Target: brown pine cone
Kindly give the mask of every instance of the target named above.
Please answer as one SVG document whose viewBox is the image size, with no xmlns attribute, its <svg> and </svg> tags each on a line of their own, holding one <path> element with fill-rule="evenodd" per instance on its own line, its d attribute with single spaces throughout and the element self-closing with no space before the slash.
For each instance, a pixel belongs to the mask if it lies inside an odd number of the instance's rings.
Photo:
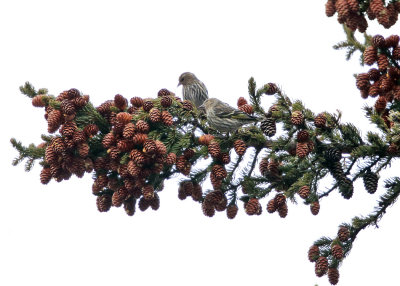
<svg viewBox="0 0 400 286">
<path fill-rule="evenodd" d="M 274 160 L 270 160 L 268 166 L 268 173 L 272 175 L 273 176 L 279 176 L 279 162 Z"/>
<path fill-rule="evenodd" d="M 77 150 L 80 157 L 84 158 L 88 156 L 89 154 L 90 148 L 88 144 L 86 143 L 82 143 L 77 146 Z"/>
<path fill-rule="evenodd" d="M 299 196 L 303 199 L 306 199 L 309 195 L 310 194 L 310 190 L 309 186 L 305 185 L 306 186 L 302 186 L 299 190 L 298 192 Z"/>
<path fill-rule="evenodd" d="M 200 201 L 202 198 L 203 192 L 202 194 L 202 189 L 201 185 L 197 184 L 199 183 L 194 183 L 193 186 L 192 197 L 194 201 Z"/>
<path fill-rule="evenodd" d="M 278 213 L 281 218 L 285 218 L 287 216 L 288 212 L 288 207 L 286 203 L 282 205 L 278 207 L 277 206 Z"/>
<path fill-rule="evenodd" d="M 127 108 L 128 102 L 126 98 L 119 94 L 116 94 L 114 97 L 114 104 L 117 108 L 121 110 L 125 110 Z"/>
<path fill-rule="evenodd" d="M 204 134 L 199 137 L 198 141 L 200 145 L 207 145 L 205 146 L 209 145 L 209 144 L 214 138 L 214 136 L 209 134 Z"/>
<path fill-rule="evenodd" d="M 153 199 L 154 195 L 154 187 L 151 185 L 145 185 L 142 189 L 142 193 L 143 197 L 145 200 L 149 200 Z"/>
<path fill-rule="evenodd" d="M 50 168 L 46 167 L 44 168 L 43 168 L 40 174 L 40 180 L 42 184 L 48 184 L 50 182 L 51 178 L 52 177 Z"/>
<path fill-rule="evenodd" d="M 182 103 L 183 110 L 184 109 L 186 110 L 189 111 L 193 110 L 193 106 L 192 102 L 188 100 L 184 100 Z"/>
<path fill-rule="evenodd" d="M 321 128 L 325 127 L 326 121 L 326 117 L 324 113 L 321 113 L 317 115 L 314 120 L 314 124 L 317 128 Z"/>
<path fill-rule="evenodd" d="M 215 208 L 205 203 L 205 201 L 203 201 L 202 206 L 202 210 L 204 215 L 209 217 L 213 217 L 215 213 Z"/>
<path fill-rule="evenodd" d="M 298 130 L 297 137 L 297 141 L 300 142 L 305 142 L 309 140 L 309 134 L 307 130 L 300 130 L 299 132 Z"/>
<path fill-rule="evenodd" d="M 331 252 L 333 256 L 334 257 L 338 260 L 341 260 L 342 259 L 344 255 L 343 250 L 341 246 L 337 244 L 331 246 Z"/>
<path fill-rule="evenodd" d="M 163 96 L 160 101 L 161 105 L 166 108 L 171 106 L 173 101 L 171 97 L 169 96 Z"/>
<path fill-rule="evenodd" d="M 394 48 L 392 52 L 392 57 L 397 60 L 400 59 L 400 46 L 398 46 Z"/>
<path fill-rule="evenodd" d="M 152 100 L 144 100 L 143 105 L 143 110 L 147 112 L 149 112 L 154 106 L 154 102 L 153 104 Z"/>
<path fill-rule="evenodd" d="M 315 272 L 318 277 L 320 277 L 327 273 L 328 267 L 328 261 L 326 257 L 322 256 L 320 256 L 317 260 L 315 266 Z"/>
<path fill-rule="evenodd" d="M 171 95 L 173 95 L 175 94 L 171 92 L 167 89 L 164 88 L 158 91 L 158 97 L 163 97 Z"/>
<path fill-rule="evenodd" d="M 266 176 L 268 172 L 268 169 L 269 161 L 267 157 L 263 158 L 260 162 L 259 167 L 260 173 L 264 176 Z"/>
<path fill-rule="evenodd" d="M 296 147 L 296 155 L 300 158 L 305 158 L 307 155 L 309 151 L 308 145 L 307 142 L 297 142 Z"/>
<path fill-rule="evenodd" d="M 134 124 L 135 123 L 129 122 L 130 123 L 126 124 L 123 130 L 123 137 L 126 139 L 131 139 L 133 136 L 136 130 L 136 128 Z"/>
<path fill-rule="evenodd" d="M 111 132 L 107 134 L 103 137 L 102 144 L 104 148 L 108 148 L 112 146 L 116 143 L 116 139 L 115 138 L 114 133 Z"/>
<path fill-rule="evenodd" d="M 155 209 L 155 211 L 159 209 L 160 205 L 160 201 L 159 197 L 157 193 L 154 193 L 154 197 L 150 200 L 150 206 L 154 211 Z"/>
<path fill-rule="evenodd" d="M 337 268 L 329 268 L 328 271 L 328 278 L 329 282 L 333 285 L 336 285 L 338 283 L 339 277 L 339 272 Z"/>
<path fill-rule="evenodd" d="M 356 13 L 359 11 L 359 4 L 357 0 L 347 0 L 347 2 L 349 6 L 350 11 Z"/>
<path fill-rule="evenodd" d="M 133 143 L 131 144 L 137 145 L 141 145 L 146 141 L 148 137 L 147 134 L 139 133 L 138 133 L 134 135 L 131 142 Z"/>
<path fill-rule="evenodd" d="M 224 167 L 223 165 L 214 165 L 212 168 L 212 172 L 217 179 L 223 179 L 227 176 L 227 172 Z"/>
<path fill-rule="evenodd" d="M 156 151 L 156 145 L 154 140 L 148 139 L 144 142 L 143 147 L 143 153 L 150 154 L 154 154 Z"/>
<path fill-rule="evenodd" d="M 377 113 L 381 113 L 385 110 L 387 102 L 386 98 L 383 96 L 379 96 L 375 103 L 374 108 L 375 106 L 375 110 Z"/>
<path fill-rule="evenodd" d="M 188 160 L 192 158 L 195 154 L 195 151 L 193 149 L 189 148 L 185 149 L 183 153 L 184 157 Z"/>
<path fill-rule="evenodd" d="M 167 111 L 162 111 L 161 115 L 161 119 L 164 125 L 169 126 L 173 125 L 173 116 Z"/>
<path fill-rule="evenodd" d="M 398 46 L 399 42 L 400 39 L 398 35 L 392 35 L 388 37 L 385 40 L 385 45 L 386 47 L 390 47 L 394 48 Z"/>
<path fill-rule="evenodd" d="M 99 212 L 107 212 L 111 207 L 112 203 L 112 199 L 110 195 L 104 194 L 105 195 L 98 196 L 96 201 L 97 207 Z"/>
<path fill-rule="evenodd" d="M 238 101 L 237 102 L 237 107 L 239 107 L 243 105 L 247 104 L 247 100 L 243 97 L 239 97 Z"/>
<path fill-rule="evenodd" d="M 278 208 L 283 205 L 286 204 L 286 198 L 284 194 L 279 193 L 275 196 L 274 201 L 277 208 Z"/>
<path fill-rule="evenodd" d="M 134 215 L 136 207 L 136 199 L 133 197 L 131 197 L 129 198 L 123 202 L 124 208 L 125 211 L 127 215 L 132 216 Z"/>
<path fill-rule="evenodd" d="M 318 259 L 320 255 L 320 251 L 318 246 L 316 245 L 312 245 L 309 250 L 308 253 L 308 258 L 310 262 L 314 262 Z"/>
<path fill-rule="evenodd" d="M 116 207 L 120 207 L 123 203 L 127 197 L 128 196 L 128 192 L 126 188 L 124 187 L 120 187 L 118 190 L 113 193 L 112 198 L 112 206 Z"/>
<path fill-rule="evenodd" d="M 379 35 L 375 35 L 372 39 L 372 43 L 373 47 L 378 48 L 384 48 L 385 46 L 385 40 L 383 36 L 378 34 Z M 380 1 L 382 4 L 382 1 L 381 0 L 377 0 Z M 375 0 L 371 0 L 373 1 Z"/>
<path fill-rule="evenodd" d="M 76 110 L 74 105 L 70 100 L 66 99 L 62 101 L 60 107 L 61 112 L 67 115 L 70 115 L 75 114 Z"/>
<path fill-rule="evenodd" d="M 83 132 L 84 132 L 86 136 L 91 137 L 97 134 L 99 130 L 98 126 L 94 124 L 89 124 L 84 127 Z"/>
<path fill-rule="evenodd" d="M 116 120 L 122 124 L 123 125 L 127 124 L 127 123 L 131 122 L 132 118 L 132 115 L 130 113 L 126 112 L 119 112 L 116 116 Z"/>
<path fill-rule="evenodd" d="M 182 155 L 183 156 L 179 156 L 176 161 L 176 166 L 177 170 L 183 174 L 184 175 L 188 175 L 190 174 L 191 166 L 190 162 L 186 160 L 186 158 Z"/>
<path fill-rule="evenodd" d="M 219 159 L 220 162 L 225 165 L 230 163 L 230 157 L 229 153 L 223 152 L 225 153 L 221 153 Z"/>
<path fill-rule="evenodd" d="M 369 80 L 374 81 L 380 80 L 379 79 L 381 75 L 378 69 L 374 68 L 371 68 L 368 72 Z"/>
<path fill-rule="evenodd" d="M 344 226 L 341 226 L 338 231 L 338 236 L 340 241 L 344 242 L 348 240 L 350 236 L 350 232 L 348 228 Z"/>
<path fill-rule="evenodd" d="M 335 2 L 335 6 L 337 13 L 338 11 L 338 17 L 343 18 L 347 18 L 349 16 L 350 12 L 350 8 L 348 4 L 347 0 L 338 0 Z"/>
<path fill-rule="evenodd" d="M 311 213 L 314 215 L 317 215 L 318 214 L 320 209 L 320 205 L 318 201 L 314 201 L 316 202 L 312 202 L 310 206 Z"/>
<path fill-rule="evenodd" d="M 388 67 L 389 64 L 386 55 L 382 54 L 379 54 L 378 57 L 378 61 L 377 59 L 378 65 L 378 67 L 380 71 L 385 71 Z"/>
<path fill-rule="evenodd" d="M 388 147 L 387 151 L 389 155 L 397 155 L 398 151 L 399 151 L 397 146 L 393 143 L 391 143 Z"/>
<path fill-rule="evenodd" d="M 150 117 L 150 121 L 154 123 L 160 122 L 162 120 L 161 115 L 161 114 L 160 110 L 156 108 L 152 108 L 149 113 Z"/>
<path fill-rule="evenodd" d="M 234 219 L 236 216 L 238 212 L 238 206 L 234 204 L 232 204 L 228 206 L 226 210 L 227 217 L 230 219 Z"/>
<path fill-rule="evenodd" d="M 213 173 L 210 173 L 210 180 L 214 190 L 216 190 L 220 189 L 222 185 L 222 181 L 221 179 L 217 179 Z"/>
<path fill-rule="evenodd" d="M 215 140 L 211 140 L 209 144 L 208 145 L 208 151 L 210 155 L 214 158 L 218 158 L 220 156 L 221 152 L 220 146 L 218 142 Z"/>
<path fill-rule="evenodd" d="M 246 214 L 250 215 L 254 215 L 258 213 L 260 210 L 261 206 L 257 198 L 251 198 L 245 205 L 245 210 Z"/>
<path fill-rule="evenodd" d="M 363 54 L 364 62 L 369 66 L 373 64 L 377 61 L 377 51 L 375 47 L 373 46 L 368 46 L 365 50 Z"/>
<path fill-rule="evenodd" d="M 238 139 L 234 142 L 233 146 L 235 151 L 239 156 L 243 156 L 247 148 L 245 142 L 242 140 Z"/>
<path fill-rule="evenodd" d="M 132 97 L 130 100 L 131 104 L 136 107 L 138 108 L 142 106 L 143 106 L 144 102 L 144 100 L 142 98 L 138 97 Z"/>
<path fill-rule="evenodd" d="M 325 5 L 325 12 L 327 17 L 332 17 L 336 12 L 336 10 L 334 0 L 328 0 Z"/>
<path fill-rule="evenodd" d="M 166 164 L 171 165 L 175 164 L 176 163 L 176 159 L 177 157 L 175 153 L 169 153 L 166 158 Z"/>
<path fill-rule="evenodd" d="M 268 87 L 266 92 L 264 92 L 268 95 L 272 95 L 278 92 L 279 89 L 278 88 L 276 84 L 274 83 L 268 83 L 267 86 Z"/>
<path fill-rule="evenodd" d="M 141 166 L 143 165 L 145 161 L 145 157 L 143 153 L 139 150 L 135 149 L 132 149 L 129 156 L 132 160 L 137 166 Z"/>
<path fill-rule="evenodd" d="M 301 125 L 303 123 L 304 119 L 304 117 L 301 111 L 295 111 L 292 113 L 291 120 L 292 124 L 297 125 Z"/>
<path fill-rule="evenodd" d="M 49 133 L 53 133 L 56 131 L 57 131 L 61 124 L 62 120 L 62 114 L 60 110 L 53 109 L 50 113 L 48 113 L 47 121 L 48 123 L 48 131 Z"/>
<path fill-rule="evenodd" d="M 272 199 L 268 201 L 267 206 L 267 212 L 270 213 L 274 213 L 277 209 L 275 202 L 275 201 L 276 200 Z"/>
<path fill-rule="evenodd" d="M 239 105 L 238 109 L 248 114 L 252 114 L 254 113 L 254 109 L 253 109 L 252 105 L 246 104 L 244 104 L 240 106 Z"/>
<path fill-rule="evenodd" d="M 368 90 L 368 89 L 370 85 L 369 79 L 369 75 L 366 73 L 361 73 L 357 75 L 356 81 L 356 85 L 359 90 Z"/>
<path fill-rule="evenodd" d="M 146 134 L 149 132 L 150 128 L 149 124 L 146 122 L 142 120 L 138 120 L 136 123 L 136 128 L 138 132 Z"/>
<path fill-rule="evenodd" d="M 143 212 L 143 211 L 147 210 L 150 205 L 150 200 L 147 200 L 143 197 L 141 197 L 138 204 L 139 209 Z"/>
<path fill-rule="evenodd" d="M 161 156 L 162 156 L 166 155 L 167 151 L 167 149 L 163 142 L 162 142 L 158 140 L 155 141 L 156 149 L 156 153 Z"/>
<path fill-rule="evenodd" d="M 45 103 L 43 99 L 47 96 L 44 96 L 46 95 L 40 94 L 32 98 L 32 105 L 35 107 L 45 107 Z"/>
</svg>

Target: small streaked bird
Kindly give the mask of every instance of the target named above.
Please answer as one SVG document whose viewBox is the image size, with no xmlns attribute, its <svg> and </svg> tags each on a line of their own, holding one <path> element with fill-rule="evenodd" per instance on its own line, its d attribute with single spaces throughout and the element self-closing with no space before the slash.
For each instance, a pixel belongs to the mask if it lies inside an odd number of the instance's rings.
<svg viewBox="0 0 400 286">
<path fill-rule="evenodd" d="M 261 119 L 250 115 L 240 110 L 234 108 L 218 99 L 214 98 L 206 99 L 203 104 L 198 108 L 205 111 L 207 118 L 207 122 L 209 123 L 210 127 L 220 132 L 232 132 L 236 130 L 243 125 L 251 123 L 260 121 Z"/>
<path fill-rule="evenodd" d="M 208 92 L 206 87 L 203 82 L 197 79 L 197 78 L 194 74 L 189 72 L 184 72 L 186 73 L 181 74 L 179 78 L 179 81 L 178 86 L 182 85 L 182 87 L 183 99 L 191 101 L 196 107 L 197 108 L 201 105 L 202 105 L 205 100 L 208 99 Z"/>
</svg>

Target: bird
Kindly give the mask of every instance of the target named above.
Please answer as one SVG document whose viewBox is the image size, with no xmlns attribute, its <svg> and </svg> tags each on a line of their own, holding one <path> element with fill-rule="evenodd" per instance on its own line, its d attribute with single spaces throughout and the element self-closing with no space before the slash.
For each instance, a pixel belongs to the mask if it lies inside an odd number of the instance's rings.
<svg viewBox="0 0 400 286">
<path fill-rule="evenodd" d="M 203 82 L 201 82 L 193 73 L 187 72 L 185 72 L 180 75 L 179 79 L 178 88 L 181 84 L 182 86 L 183 99 L 191 101 L 196 107 L 197 108 L 201 105 L 202 105 L 205 100 L 208 99 L 208 91 L 206 87 Z"/>
<path fill-rule="evenodd" d="M 198 108 L 206 113 L 207 121 L 212 129 L 222 132 L 231 132 L 235 131 L 240 127 L 246 124 L 257 122 L 263 119 L 248 114 L 240 110 L 236 109 L 232 107 L 226 103 L 216 98 L 209 98 Z"/>
</svg>

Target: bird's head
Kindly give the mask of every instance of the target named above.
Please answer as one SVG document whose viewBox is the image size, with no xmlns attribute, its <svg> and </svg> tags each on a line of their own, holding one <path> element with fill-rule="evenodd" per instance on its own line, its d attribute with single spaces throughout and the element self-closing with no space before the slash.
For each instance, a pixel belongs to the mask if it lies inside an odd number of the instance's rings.
<svg viewBox="0 0 400 286">
<path fill-rule="evenodd" d="M 200 111 L 204 111 L 205 112 L 210 108 L 217 104 L 218 104 L 219 100 L 215 98 L 210 98 L 206 100 L 205 100 L 202 105 L 198 108 Z"/>
<path fill-rule="evenodd" d="M 192 73 L 188 72 L 184 72 L 186 73 L 181 74 L 179 78 L 179 81 L 178 86 L 183 85 L 187 85 L 191 84 L 196 80 L 197 80 L 196 76 Z"/>
</svg>

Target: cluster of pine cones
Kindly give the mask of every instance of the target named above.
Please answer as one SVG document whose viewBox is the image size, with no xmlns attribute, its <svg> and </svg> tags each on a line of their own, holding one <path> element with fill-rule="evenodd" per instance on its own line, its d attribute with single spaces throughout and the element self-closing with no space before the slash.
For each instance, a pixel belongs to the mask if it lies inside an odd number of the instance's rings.
<svg viewBox="0 0 400 286">
<path fill-rule="evenodd" d="M 389 110 L 387 107 L 395 101 L 400 101 L 400 85 L 397 83 L 400 78 L 400 69 L 397 61 L 400 60 L 400 55 L 399 36 L 395 35 L 392 35 L 386 38 L 380 35 L 376 35 L 372 38 L 371 45 L 366 48 L 363 55 L 364 63 L 370 66 L 376 63 L 378 68 L 372 68 L 366 73 L 362 73 L 358 74 L 356 82 L 357 87 L 360 91 L 363 98 L 372 97 L 377 97 L 374 107 L 376 112 L 380 114 L 388 128 L 391 128 L 393 124 L 389 119 Z"/>
<path fill-rule="evenodd" d="M 368 1 L 360 0 L 327 0 L 325 7 L 325 12 L 328 17 L 332 17 L 337 12 L 338 16 L 337 19 L 339 23 L 344 24 L 350 29 L 354 31 L 358 29 L 361 34 L 365 32 L 368 26 L 368 23 L 365 17 L 366 15 L 370 21 L 376 19 L 384 28 L 389 28 L 397 22 L 398 18 L 398 14 L 400 11 L 400 2 L 394 2 L 392 1 L 385 6 L 383 0 L 372 0 Z"/>
<path fill-rule="evenodd" d="M 333 285 L 337 285 L 339 278 L 339 272 L 337 268 L 339 262 L 343 259 L 344 255 L 343 244 L 349 243 L 350 233 L 349 229 L 342 225 L 339 229 L 337 236 L 330 245 L 312 245 L 308 252 L 308 258 L 310 262 L 315 262 L 315 273 L 317 277 L 321 277 L 326 274 L 327 274 L 329 282 Z M 320 248 L 323 248 L 324 252 L 324 255 L 321 254 Z"/>
</svg>

